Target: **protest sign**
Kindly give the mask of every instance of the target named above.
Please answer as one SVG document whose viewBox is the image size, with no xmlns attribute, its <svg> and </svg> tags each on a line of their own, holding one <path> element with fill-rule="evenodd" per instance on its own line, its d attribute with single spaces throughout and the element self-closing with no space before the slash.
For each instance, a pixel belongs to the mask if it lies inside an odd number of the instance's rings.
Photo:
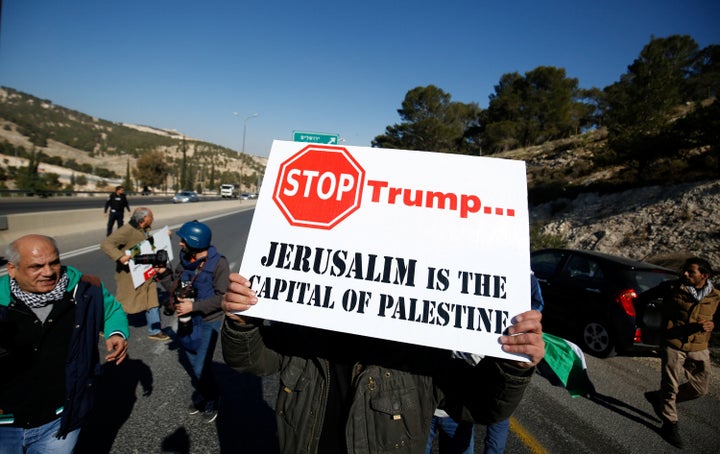
<svg viewBox="0 0 720 454">
<path fill-rule="evenodd" d="M 399 341 L 507 358 L 522 359 L 501 350 L 498 340 L 516 314 L 530 309 L 530 276 L 527 189 L 524 161 L 414 151 L 316 145 L 275 140 L 272 147 L 239 272 L 250 280 L 260 302 L 243 315 Z"/>
<path fill-rule="evenodd" d="M 173 261 L 173 256 L 170 233 L 168 226 L 162 228 L 151 233 L 149 237 L 126 251 L 126 254 L 134 257 L 140 254 L 154 254 L 159 250 L 165 250 L 168 255 L 168 262 Z M 157 269 L 151 265 L 145 264 L 138 264 L 131 258 L 128 264 L 135 289 L 152 277 L 157 273 Z"/>
</svg>

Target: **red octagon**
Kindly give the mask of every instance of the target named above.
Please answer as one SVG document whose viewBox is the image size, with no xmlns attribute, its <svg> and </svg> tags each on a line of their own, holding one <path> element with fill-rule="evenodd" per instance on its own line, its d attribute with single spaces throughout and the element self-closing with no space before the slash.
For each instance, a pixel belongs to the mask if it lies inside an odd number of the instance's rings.
<svg viewBox="0 0 720 454">
<path fill-rule="evenodd" d="M 273 194 L 273 200 L 291 225 L 330 230 L 359 208 L 364 184 L 365 171 L 345 148 L 311 144 L 289 158 L 280 165 L 278 176 Z"/>
</svg>

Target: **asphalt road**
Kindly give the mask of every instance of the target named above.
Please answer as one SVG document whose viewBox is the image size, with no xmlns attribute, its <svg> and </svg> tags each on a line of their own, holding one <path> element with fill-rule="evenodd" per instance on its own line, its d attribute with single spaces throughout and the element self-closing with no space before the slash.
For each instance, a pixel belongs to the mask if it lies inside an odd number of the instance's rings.
<svg viewBox="0 0 720 454">
<path fill-rule="evenodd" d="M 97 209 L 102 210 L 108 197 L 107 195 L 70 197 L 56 196 L 47 198 L 35 197 L 6 197 L 0 198 L 0 215 L 53 211 L 87 209 Z M 128 196 L 128 201 L 131 208 L 142 206 L 150 206 L 160 204 L 172 203 L 172 195 L 152 195 L 150 196 Z M 205 202 L 224 200 L 218 196 L 203 196 L 201 200 Z"/>
<path fill-rule="evenodd" d="M 273 407 L 277 385 L 276 377 L 259 378 L 236 373 L 223 364 L 220 346 L 216 348 L 213 367 L 219 379 L 222 396 L 218 420 L 210 424 L 186 413 L 191 391 L 189 379 L 178 359 L 178 348 L 176 342 L 160 343 L 147 339 L 144 320 L 131 320 L 130 358 L 121 366 L 106 365 L 95 414 L 81 437 L 78 451 L 89 453 L 153 453 L 166 452 L 189 453 L 277 453 Z M 599 394 L 595 399 L 573 398 L 563 389 L 553 386 L 540 375 L 535 376 L 513 418 L 506 453 L 669 453 L 679 451 L 663 441 L 657 433 L 660 423 L 643 397 L 643 391 L 656 389 L 659 383 L 659 359 L 651 352 L 636 355 L 601 359 L 587 356 L 589 372 Z M 681 432 L 686 442 L 686 451 L 696 453 L 717 453 L 720 445 L 720 370 L 713 367 L 714 377 L 710 396 L 680 405 Z M 64 263 L 101 277 L 111 291 L 115 290 L 112 262 L 93 246 L 102 239 L 102 230 L 59 238 Z M 247 210 L 229 215 L 205 220 L 213 231 L 213 242 L 228 259 L 233 271 L 239 268 L 253 211 Z M 186 219 L 156 219 L 156 226 L 169 225 L 174 229 Z M 483 426 L 476 426 L 476 453 L 482 453 Z M 163 323 L 171 335 L 175 323 L 172 317 L 163 317 Z"/>
</svg>

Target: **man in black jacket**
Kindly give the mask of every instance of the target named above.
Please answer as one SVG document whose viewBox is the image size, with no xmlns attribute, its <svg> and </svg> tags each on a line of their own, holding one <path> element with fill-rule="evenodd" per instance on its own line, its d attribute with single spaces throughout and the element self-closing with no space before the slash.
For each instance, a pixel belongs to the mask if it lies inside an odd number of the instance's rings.
<svg viewBox="0 0 720 454">
<path fill-rule="evenodd" d="M 124 186 L 116 186 L 115 191 L 111 194 L 107 200 L 104 207 L 104 214 L 108 219 L 106 236 L 109 236 L 112 232 L 113 224 L 117 223 L 118 228 L 122 226 L 124 222 L 124 211 L 126 210 L 130 213 L 130 208 L 124 190 Z"/>
<path fill-rule="evenodd" d="M 52 238 L 35 234 L 24 236 L 12 242 L 7 249 L 8 275 L 0 277 L 0 453 L 33 452 L 72 453 L 80 429 L 92 406 L 96 375 L 99 365 L 99 332 L 103 331 L 107 350 L 106 361 L 118 364 L 125 358 L 127 349 L 128 323 L 121 306 L 96 277 L 85 275 L 70 266 L 61 266 L 57 246 Z"/>
<path fill-rule="evenodd" d="M 531 362 L 520 362 L 486 357 L 474 368 L 463 360 L 453 360 L 448 351 L 275 322 L 268 324 L 239 314 L 259 302 L 248 280 L 236 273 L 231 273 L 229 286 L 222 303 L 226 316 L 221 335 L 225 363 L 238 371 L 260 375 L 278 373 L 280 382 L 276 410 L 280 447 L 283 454 L 351 452 L 357 454 L 387 452 L 412 454 L 425 452 L 432 414 L 437 407 L 443 408 L 456 420 L 488 424 L 507 419 L 520 401 L 536 365 L 544 356 L 540 311 L 528 311 L 516 316 L 506 335 L 499 337 L 505 352 L 526 354 Z"/>
</svg>

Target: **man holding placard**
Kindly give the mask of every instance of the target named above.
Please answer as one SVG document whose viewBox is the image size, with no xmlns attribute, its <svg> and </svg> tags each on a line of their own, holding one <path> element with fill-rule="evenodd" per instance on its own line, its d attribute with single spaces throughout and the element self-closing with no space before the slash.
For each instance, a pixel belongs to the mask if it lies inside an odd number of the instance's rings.
<svg viewBox="0 0 720 454">
<path fill-rule="evenodd" d="M 162 331 L 161 326 L 157 285 L 154 279 L 148 279 L 136 287 L 131 274 L 130 263 L 132 257 L 126 251 L 148 239 L 154 217 L 150 209 L 143 207 L 134 210 L 129 223 L 119 228 L 100 243 L 100 247 L 116 264 L 115 280 L 117 287 L 116 297 L 127 314 L 145 313 L 149 339 L 165 342 L 170 340 L 169 336 Z"/>
<path fill-rule="evenodd" d="M 519 161 L 401 150 L 372 149 L 274 141 L 239 272 L 233 275 L 222 306 L 227 315 L 221 336 L 225 362 L 236 370 L 261 375 L 279 373 L 280 388 L 276 410 L 282 452 L 395 452 L 424 453 L 433 411 L 440 407 L 456 420 L 487 424 L 507 419 L 519 402 L 535 366 L 544 354 L 540 312 L 530 310 L 529 237 L 525 165 Z M 478 366 L 452 358 L 451 350 L 484 355 Z"/>
<path fill-rule="evenodd" d="M 544 352 L 540 311 L 528 311 L 517 316 L 507 335 L 500 338 L 504 352 L 528 355 L 530 363 L 486 357 L 474 368 L 463 360 L 454 359 L 444 350 L 281 323 L 264 324 L 259 320 L 236 314 L 257 304 L 258 300 L 248 280 L 237 274 L 231 274 L 229 290 L 223 302 L 226 318 L 222 333 L 223 352 L 226 363 L 238 371 L 262 375 L 279 373 L 281 388 L 276 406 L 279 438 L 282 452 L 370 453 L 388 451 L 414 453 L 425 452 L 431 418 L 436 407 L 442 408 L 456 420 L 487 424 L 507 419 L 521 399 L 536 364 L 542 359 Z"/>
</svg>

